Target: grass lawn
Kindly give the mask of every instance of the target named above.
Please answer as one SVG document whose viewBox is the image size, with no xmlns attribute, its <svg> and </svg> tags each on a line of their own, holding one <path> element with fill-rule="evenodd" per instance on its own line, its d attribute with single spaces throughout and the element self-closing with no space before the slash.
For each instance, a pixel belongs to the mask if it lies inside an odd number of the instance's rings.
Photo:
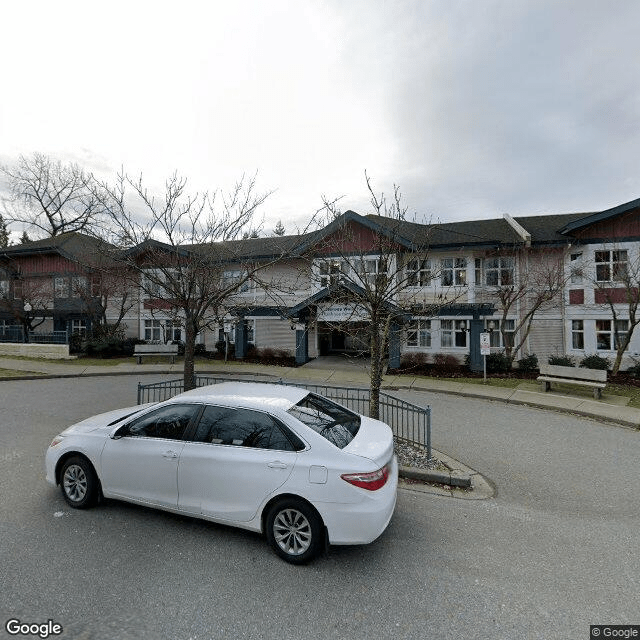
<svg viewBox="0 0 640 640">
<path fill-rule="evenodd" d="M 38 376 L 45 375 L 39 372 L 24 371 L 9 369 L 0 368 L 0 378 L 7 378 L 27 376 Z"/>
</svg>

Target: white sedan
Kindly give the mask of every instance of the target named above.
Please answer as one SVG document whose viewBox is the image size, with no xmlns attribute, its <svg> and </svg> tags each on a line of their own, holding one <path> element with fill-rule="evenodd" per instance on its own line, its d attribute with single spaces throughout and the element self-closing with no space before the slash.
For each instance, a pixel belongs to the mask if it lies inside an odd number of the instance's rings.
<svg viewBox="0 0 640 640">
<path fill-rule="evenodd" d="M 46 476 L 49 483 L 60 486 L 66 503 L 75 508 L 88 508 L 104 497 L 124 500 L 264 533 L 277 555 L 297 565 L 311 560 L 328 545 L 368 544 L 383 533 L 395 509 L 398 471 L 390 426 L 357 414 L 330 400 L 297 387 L 249 383 L 223 383 L 187 391 L 164 402 L 122 409 L 102 414 L 73 425 L 54 438 L 46 454 Z"/>
</svg>

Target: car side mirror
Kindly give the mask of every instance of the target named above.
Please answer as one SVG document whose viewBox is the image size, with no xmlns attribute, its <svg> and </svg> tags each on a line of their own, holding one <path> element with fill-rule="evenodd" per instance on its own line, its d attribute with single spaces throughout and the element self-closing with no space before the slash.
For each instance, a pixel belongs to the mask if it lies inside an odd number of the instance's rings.
<svg viewBox="0 0 640 640">
<path fill-rule="evenodd" d="M 110 434 L 110 438 L 116 440 L 121 438 L 124 436 L 128 435 L 129 431 L 128 425 L 125 425 L 120 427 Z"/>
</svg>

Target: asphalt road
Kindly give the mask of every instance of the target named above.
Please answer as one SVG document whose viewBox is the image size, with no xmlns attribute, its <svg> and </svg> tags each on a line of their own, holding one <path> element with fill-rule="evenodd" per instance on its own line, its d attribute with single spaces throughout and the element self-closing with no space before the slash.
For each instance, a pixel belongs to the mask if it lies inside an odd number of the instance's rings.
<svg viewBox="0 0 640 640">
<path fill-rule="evenodd" d="M 90 511 L 69 510 L 58 491 L 44 482 L 43 456 L 50 439 L 66 425 L 97 412 L 135 403 L 136 377 L 0 382 L 0 608 L 4 621 L 13 617 L 29 623 L 52 619 L 63 626 L 62 638 L 93 639 L 317 638 L 588 639 L 590 623 L 640 624 L 639 432 L 569 416 L 490 402 L 430 394 L 411 394 L 412 401 L 432 404 L 435 446 L 485 474 L 497 487 L 495 499 L 469 500 L 400 490 L 397 511 L 387 532 L 371 546 L 332 548 L 327 556 L 306 567 L 293 567 L 277 559 L 259 535 L 112 501 Z"/>
</svg>

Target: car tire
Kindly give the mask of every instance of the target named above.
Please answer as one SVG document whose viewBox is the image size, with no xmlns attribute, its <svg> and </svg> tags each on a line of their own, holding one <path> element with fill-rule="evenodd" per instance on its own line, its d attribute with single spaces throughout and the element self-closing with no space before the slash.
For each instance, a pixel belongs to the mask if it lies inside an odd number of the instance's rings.
<svg viewBox="0 0 640 640">
<path fill-rule="evenodd" d="M 322 520 L 313 507 L 303 500 L 294 498 L 289 498 L 276 502 L 270 509 L 266 518 L 266 535 L 269 543 L 276 554 L 286 561 L 293 564 L 304 564 L 315 558 L 323 550 L 325 541 L 324 526 Z"/>
<path fill-rule="evenodd" d="M 60 485 L 63 496 L 66 502 L 73 508 L 82 509 L 94 506 L 98 501 L 100 493 L 99 481 L 92 465 L 87 459 L 80 456 L 75 456 L 66 460 L 63 465 L 60 476 Z"/>
</svg>

